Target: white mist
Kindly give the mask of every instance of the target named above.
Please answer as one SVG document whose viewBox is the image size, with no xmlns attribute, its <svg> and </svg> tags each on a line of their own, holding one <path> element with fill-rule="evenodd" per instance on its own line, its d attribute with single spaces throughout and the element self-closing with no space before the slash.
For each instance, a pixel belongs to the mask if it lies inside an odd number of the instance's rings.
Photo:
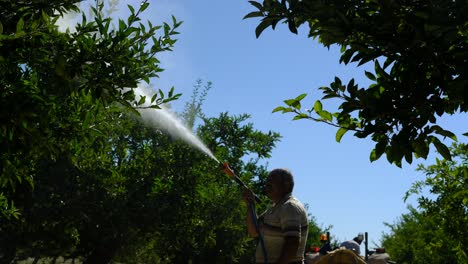
<svg viewBox="0 0 468 264">
<path fill-rule="evenodd" d="M 177 117 L 173 112 L 161 105 L 161 109 L 155 109 L 151 108 L 139 109 L 138 110 L 144 123 L 148 125 L 162 130 L 169 134 L 175 138 L 179 139 L 184 141 L 190 145 L 198 149 L 206 154 L 215 161 L 220 163 L 212 153 L 197 136 L 193 134 L 191 130 L 186 127 Z M 151 104 L 150 100 L 155 91 L 151 91 L 150 88 L 140 86 L 136 89 L 134 89 L 136 97 L 136 101 L 138 101 L 142 95 L 147 97 L 143 106 L 148 106 Z"/>
</svg>

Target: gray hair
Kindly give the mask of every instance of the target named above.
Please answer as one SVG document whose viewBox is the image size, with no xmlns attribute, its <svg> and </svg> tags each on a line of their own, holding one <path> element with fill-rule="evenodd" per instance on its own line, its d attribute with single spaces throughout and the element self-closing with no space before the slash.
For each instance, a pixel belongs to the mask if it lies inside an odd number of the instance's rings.
<svg viewBox="0 0 468 264">
<path fill-rule="evenodd" d="M 290 170 L 282 168 L 276 168 L 278 169 L 273 169 L 269 174 L 270 176 L 275 175 L 279 176 L 281 177 L 281 181 L 286 188 L 286 189 L 288 192 L 292 192 L 294 187 L 294 178 Z"/>
</svg>

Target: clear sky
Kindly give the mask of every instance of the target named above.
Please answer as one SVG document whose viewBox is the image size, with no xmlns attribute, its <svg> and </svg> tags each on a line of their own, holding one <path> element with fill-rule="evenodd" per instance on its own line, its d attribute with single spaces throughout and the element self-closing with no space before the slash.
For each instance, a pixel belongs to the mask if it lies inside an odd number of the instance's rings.
<svg viewBox="0 0 468 264">
<path fill-rule="evenodd" d="M 388 163 L 384 157 L 370 164 L 369 155 L 374 143 L 369 139 L 356 139 L 349 133 L 344 136 L 340 144 L 335 141 L 335 128 L 310 121 L 292 121 L 293 115 L 271 113 L 274 108 L 281 105 L 283 100 L 295 97 L 300 94 L 307 93 L 306 102 L 312 106 L 314 101 L 320 99 L 322 95 L 318 87 L 328 85 L 337 75 L 346 83 L 353 77 L 362 88 L 369 83 L 363 76 L 364 68 L 353 65 L 339 65 L 339 47 L 325 48 L 316 41 L 307 37 L 307 28 L 302 27 L 298 35 L 290 33 L 285 25 L 278 25 L 276 31 L 268 29 L 256 40 L 254 31 L 259 19 L 242 20 L 243 16 L 253 10 L 248 1 L 190 0 L 153 0 L 143 16 L 154 24 L 164 21 L 171 22 L 171 15 L 184 22 L 179 31 L 179 37 L 173 52 L 160 57 L 165 71 L 151 84 L 166 91 L 172 86 L 184 96 L 172 105 L 176 111 L 182 111 L 185 101 L 189 100 L 196 79 L 213 82 L 213 89 L 208 93 L 203 109 L 206 116 L 214 117 L 223 111 L 238 115 L 248 113 L 255 128 L 265 132 L 269 130 L 279 132 L 282 136 L 269 161 L 269 168 L 284 167 L 289 168 L 295 176 L 296 187 L 293 194 L 309 207 L 309 212 L 324 226 L 332 225 L 331 234 L 339 241 L 351 239 L 360 232 L 368 232 L 371 248 L 380 241 L 382 232 L 389 232 L 383 222 L 393 223 L 402 213 L 408 212 L 402 197 L 415 180 L 423 179 L 423 175 L 415 170 L 417 163 L 430 164 L 437 155 L 433 151 L 427 161 L 416 159 L 412 165 L 404 164 L 402 169 Z M 466 114 L 439 118 L 439 124 L 455 132 L 461 142 L 468 141 L 461 134 L 468 131 L 468 118 Z M 125 14 L 126 4 L 139 5 L 139 0 L 120 0 L 118 15 Z M 324 106 L 335 110 L 333 102 Z M 407 202 L 416 204 L 414 198 Z"/>
</svg>

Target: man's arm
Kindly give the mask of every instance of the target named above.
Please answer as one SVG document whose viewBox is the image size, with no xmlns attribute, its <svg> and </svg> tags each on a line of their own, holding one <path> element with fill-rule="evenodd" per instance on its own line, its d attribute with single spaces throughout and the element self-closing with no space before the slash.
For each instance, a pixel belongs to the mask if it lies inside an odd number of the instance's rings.
<svg viewBox="0 0 468 264">
<path fill-rule="evenodd" d="M 299 245 L 300 241 L 300 237 L 297 237 L 287 236 L 286 235 L 284 244 L 281 253 L 280 257 L 278 260 L 277 264 L 286 264 L 290 262 L 295 256 L 298 250 Z"/>
<path fill-rule="evenodd" d="M 254 196 L 252 192 L 248 189 L 244 189 L 242 195 L 242 197 L 247 207 L 246 218 L 246 222 L 248 233 L 250 236 L 255 238 L 259 236 L 258 235 L 256 228 L 254 224 L 253 219 L 257 220 L 257 216 L 255 211 L 251 209 L 251 203 L 254 203 Z"/>
<path fill-rule="evenodd" d="M 247 204 L 247 211 L 246 222 L 248 233 L 250 236 L 255 238 L 258 237 L 257 231 L 253 221 L 253 217 L 257 218 L 257 216 L 256 215 L 252 216 L 252 210 L 250 209 L 250 205 Z"/>
</svg>

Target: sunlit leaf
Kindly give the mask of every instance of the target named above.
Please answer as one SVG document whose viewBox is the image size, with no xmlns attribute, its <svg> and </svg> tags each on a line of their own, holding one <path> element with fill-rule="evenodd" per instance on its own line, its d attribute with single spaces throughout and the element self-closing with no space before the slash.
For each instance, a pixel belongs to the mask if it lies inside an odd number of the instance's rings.
<svg viewBox="0 0 468 264">
<path fill-rule="evenodd" d="M 348 130 L 348 129 L 343 128 L 339 128 L 337 132 L 336 131 L 336 135 L 335 138 L 337 142 L 340 142 L 343 136 Z"/>
<path fill-rule="evenodd" d="M 322 105 L 321 101 L 317 100 L 314 104 L 314 110 L 317 114 L 318 113 L 322 111 Z"/>
</svg>

